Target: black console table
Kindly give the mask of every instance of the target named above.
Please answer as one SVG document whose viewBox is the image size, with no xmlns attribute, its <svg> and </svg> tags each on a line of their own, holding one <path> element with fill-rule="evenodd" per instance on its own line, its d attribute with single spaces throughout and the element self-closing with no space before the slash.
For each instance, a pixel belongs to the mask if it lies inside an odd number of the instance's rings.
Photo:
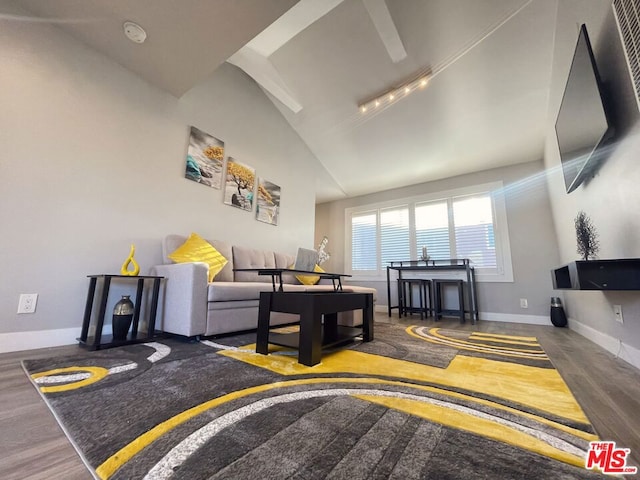
<svg viewBox="0 0 640 480">
<path fill-rule="evenodd" d="M 154 337 L 158 301 L 159 297 L 160 283 L 164 277 L 156 276 L 130 276 L 102 274 L 98 275 L 89 275 L 90 282 L 87 297 L 81 334 L 79 341 L 80 345 L 92 350 L 148 341 Z M 102 335 L 104 320 L 107 313 L 107 302 L 112 279 L 117 279 L 123 281 L 136 281 L 137 285 L 136 297 L 134 303 L 134 312 L 132 329 L 126 340 L 117 341 L 110 335 Z M 140 335 L 138 331 L 145 280 L 152 280 L 152 295 L 148 317 L 147 330 Z M 98 280 L 102 280 L 102 291 L 99 301 L 99 310 L 97 316 L 95 335 L 91 337 L 88 336 L 92 315 L 95 294 Z"/>
<path fill-rule="evenodd" d="M 619 259 L 575 261 L 555 269 L 551 270 L 553 289 L 592 290 L 640 290 L 640 259 L 636 258 L 629 259 Z"/>
<path fill-rule="evenodd" d="M 388 315 L 391 316 L 392 309 L 400 309 L 399 305 L 395 306 L 391 305 L 391 271 L 396 270 L 398 279 L 403 279 L 403 272 L 416 273 L 423 273 L 436 274 L 439 272 L 452 272 L 461 271 L 466 274 L 466 281 L 465 286 L 470 305 L 469 310 L 470 318 L 473 325 L 479 320 L 475 275 L 475 270 L 469 259 L 441 259 L 439 260 L 418 260 L 396 261 L 388 262 L 387 271 L 387 283 Z M 400 298 L 400 288 L 398 285 L 398 298 Z M 459 307 L 464 311 L 464 304 Z"/>
</svg>

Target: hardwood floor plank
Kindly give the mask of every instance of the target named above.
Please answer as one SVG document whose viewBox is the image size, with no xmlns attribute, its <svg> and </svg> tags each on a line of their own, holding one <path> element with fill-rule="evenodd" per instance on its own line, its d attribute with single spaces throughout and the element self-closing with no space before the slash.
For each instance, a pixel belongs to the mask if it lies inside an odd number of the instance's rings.
<svg viewBox="0 0 640 480">
<path fill-rule="evenodd" d="M 379 313 L 375 322 L 433 326 L 450 329 L 536 337 L 567 384 L 602 439 L 615 441 L 618 446 L 632 449 L 629 465 L 640 466 L 640 414 L 640 371 L 569 329 L 525 324 L 480 321 L 477 325 L 461 324 L 456 319 L 445 319 L 436 323 L 431 318 L 420 322 L 419 317 L 406 319 L 391 318 Z M 64 347 L 0 354 L 0 452 L 0 479 L 41 480 L 45 479 L 84 480 L 93 478 L 55 420 L 45 403 L 27 378 L 19 362 L 24 358 L 44 358 L 61 355 L 90 355 L 87 351 L 75 345 Z"/>
</svg>

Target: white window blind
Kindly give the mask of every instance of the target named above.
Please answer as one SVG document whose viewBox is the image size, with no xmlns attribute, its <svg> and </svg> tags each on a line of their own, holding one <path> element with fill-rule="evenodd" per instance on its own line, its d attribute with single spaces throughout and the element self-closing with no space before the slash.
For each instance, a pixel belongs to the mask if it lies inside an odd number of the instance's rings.
<svg viewBox="0 0 640 480">
<path fill-rule="evenodd" d="M 386 266 L 390 261 L 404 260 L 408 260 L 412 258 L 410 250 L 409 219 L 409 209 L 407 205 L 402 207 L 386 209 L 380 210 L 380 238 L 381 262 L 382 266 Z"/>
<path fill-rule="evenodd" d="M 351 221 L 351 249 L 352 271 L 377 271 L 377 212 L 367 212 L 353 215 Z"/>
<path fill-rule="evenodd" d="M 456 253 L 457 257 L 470 259 L 473 265 L 478 268 L 496 268 L 497 264 L 492 205 L 490 194 L 478 195 L 479 196 L 453 198 L 453 211 Z"/>
<path fill-rule="evenodd" d="M 427 254 L 433 259 L 443 259 L 452 258 L 450 239 L 448 206 L 446 201 L 439 201 L 439 202 L 416 204 L 415 209 L 416 239 L 417 252 L 414 254 L 414 258 L 419 258 L 422 254 L 422 246 L 427 247 Z"/>
</svg>

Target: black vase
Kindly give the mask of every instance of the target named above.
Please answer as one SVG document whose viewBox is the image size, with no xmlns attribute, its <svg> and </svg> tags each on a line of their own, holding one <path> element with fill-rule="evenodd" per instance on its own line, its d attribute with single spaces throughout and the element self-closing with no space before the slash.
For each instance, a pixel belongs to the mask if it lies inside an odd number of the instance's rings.
<svg viewBox="0 0 640 480">
<path fill-rule="evenodd" d="M 126 340 L 128 332 L 131 326 L 134 312 L 134 305 L 130 298 L 128 295 L 124 295 L 116 304 L 114 308 L 112 322 L 113 339 L 119 341 Z"/>
<path fill-rule="evenodd" d="M 554 326 L 559 327 L 567 327 L 567 319 L 562 303 L 561 299 L 558 297 L 551 297 L 550 317 L 551 321 Z"/>
</svg>

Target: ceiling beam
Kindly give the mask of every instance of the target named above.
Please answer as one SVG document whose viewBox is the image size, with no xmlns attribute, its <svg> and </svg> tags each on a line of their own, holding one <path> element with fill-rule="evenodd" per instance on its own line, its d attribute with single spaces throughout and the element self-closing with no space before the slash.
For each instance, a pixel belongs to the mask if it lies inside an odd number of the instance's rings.
<svg viewBox="0 0 640 480">
<path fill-rule="evenodd" d="M 227 61 L 243 70 L 261 86 L 296 114 L 302 109 L 302 105 L 292 95 L 278 72 L 268 58 L 271 55 L 303 30 L 325 15 L 345 0 L 301 0 L 231 57 Z"/>
<path fill-rule="evenodd" d="M 302 105 L 297 101 L 289 91 L 285 83 L 269 59 L 247 46 L 245 46 L 226 61 L 240 68 L 250 76 L 262 87 L 295 113 L 297 113 L 302 109 Z"/>
<path fill-rule="evenodd" d="M 317 21 L 345 0 L 301 0 L 285 13 L 272 24 L 259 34 L 246 45 L 265 57 L 268 57 L 310 25 Z"/>
<path fill-rule="evenodd" d="M 406 58 L 407 54 L 401 39 L 386 4 L 385 0 L 362 0 L 387 51 L 392 61 L 396 63 Z"/>
</svg>

